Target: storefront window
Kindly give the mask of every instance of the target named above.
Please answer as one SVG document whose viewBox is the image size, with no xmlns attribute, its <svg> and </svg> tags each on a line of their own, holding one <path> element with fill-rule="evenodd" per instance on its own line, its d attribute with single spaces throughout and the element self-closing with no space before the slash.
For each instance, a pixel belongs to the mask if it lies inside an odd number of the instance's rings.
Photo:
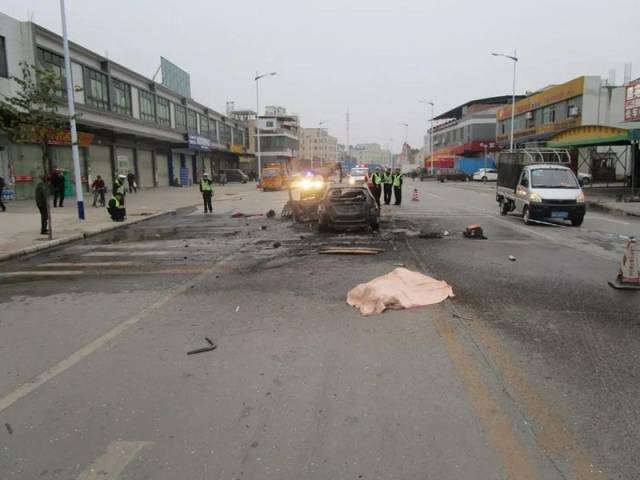
<svg viewBox="0 0 640 480">
<path fill-rule="evenodd" d="M 131 90 L 130 85 L 126 84 L 126 83 L 116 79 L 112 79 L 113 101 L 113 111 L 122 115 L 132 116 Z"/>
<path fill-rule="evenodd" d="M 109 108 L 108 83 L 108 77 L 102 73 L 88 68 L 86 69 L 87 75 L 86 100 L 87 104 L 95 108 L 106 110 Z"/>
<path fill-rule="evenodd" d="M 168 126 L 171 124 L 170 119 L 170 110 L 169 101 L 165 99 L 160 97 L 156 97 L 157 118 L 157 122 L 161 125 Z"/>
<path fill-rule="evenodd" d="M 174 105 L 175 111 L 175 128 L 181 130 L 186 130 L 187 126 L 186 125 L 186 109 L 178 104 Z"/>
<path fill-rule="evenodd" d="M 197 133 L 197 121 L 196 112 L 195 112 L 191 110 L 187 110 L 187 130 L 190 132 Z"/>
<path fill-rule="evenodd" d="M 64 58 L 61 56 L 38 47 L 38 60 L 40 68 L 51 70 L 59 80 L 56 90 L 56 95 L 62 98 L 66 98 L 65 84 L 66 80 L 64 64 Z"/>
<path fill-rule="evenodd" d="M 145 121 L 154 122 L 156 121 L 154 95 L 146 91 L 140 90 L 139 93 L 140 118 Z"/>
</svg>

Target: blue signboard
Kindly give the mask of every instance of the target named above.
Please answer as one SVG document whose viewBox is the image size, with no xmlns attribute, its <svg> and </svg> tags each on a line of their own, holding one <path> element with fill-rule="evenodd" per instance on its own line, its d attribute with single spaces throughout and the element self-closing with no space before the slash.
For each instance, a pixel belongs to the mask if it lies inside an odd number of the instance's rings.
<svg viewBox="0 0 640 480">
<path fill-rule="evenodd" d="M 211 151 L 211 139 L 194 134 L 188 134 L 188 148 L 191 149 L 203 151 Z"/>
</svg>

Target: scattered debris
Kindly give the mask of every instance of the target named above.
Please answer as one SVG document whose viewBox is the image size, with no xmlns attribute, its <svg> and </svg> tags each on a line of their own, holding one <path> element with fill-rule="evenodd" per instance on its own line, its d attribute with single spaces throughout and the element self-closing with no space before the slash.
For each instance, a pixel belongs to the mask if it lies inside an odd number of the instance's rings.
<svg viewBox="0 0 640 480">
<path fill-rule="evenodd" d="M 210 345 L 209 346 L 196 349 L 187 352 L 187 355 L 191 355 L 196 354 L 207 352 L 215 350 L 217 346 L 210 338 L 206 337 L 205 338 L 206 342 Z"/>
<path fill-rule="evenodd" d="M 418 238 L 425 239 L 439 239 L 444 238 L 442 234 L 438 232 L 420 232 L 418 236 Z"/>
<path fill-rule="evenodd" d="M 508 257 L 510 261 L 516 261 L 516 257 L 512 255 L 508 255 L 510 256 Z"/>
<path fill-rule="evenodd" d="M 238 304 L 235 309 L 235 312 L 238 312 L 240 308 L 240 307 Z"/>
<path fill-rule="evenodd" d="M 277 241 L 273 243 L 273 248 L 279 248 L 281 245 L 281 243 Z"/>
<path fill-rule="evenodd" d="M 266 213 L 266 217 L 268 218 L 272 218 L 275 217 L 276 214 L 274 210 L 272 209 L 271 209 Z"/>
<path fill-rule="evenodd" d="M 466 227 L 465 231 L 463 232 L 463 236 L 467 238 L 476 239 L 486 239 L 488 238 L 484 236 L 482 227 L 480 225 L 474 224 Z"/>
<path fill-rule="evenodd" d="M 11 435 L 13 434 L 13 430 L 10 424 L 8 423 L 6 423 L 4 424 L 6 428 L 8 433 Z"/>
<path fill-rule="evenodd" d="M 185 244 L 184 247 L 185 248 L 189 248 L 189 244 Z"/>
<path fill-rule="evenodd" d="M 397 264 L 393 264 L 397 267 L 405 267 L 407 266 L 403 263 L 395 263 Z"/>
<path fill-rule="evenodd" d="M 261 225 L 260 228 L 260 230 L 266 230 L 267 228 L 267 226 L 265 225 Z"/>
<path fill-rule="evenodd" d="M 384 249 L 368 247 L 362 247 L 336 246 L 332 247 L 330 246 L 328 247 L 322 247 L 319 251 L 320 254 L 351 254 L 372 255 L 376 255 L 385 252 Z"/>
<path fill-rule="evenodd" d="M 264 217 L 264 214 L 260 213 L 258 213 L 246 214 L 241 212 L 237 212 L 233 214 L 232 213 L 231 218 L 251 218 Z"/>
<path fill-rule="evenodd" d="M 446 231 L 446 229 L 443 233 L 444 236 L 448 236 L 450 235 L 449 231 Z"/>
<path fill-rule="evenodd" d="M 378 314 L 388 309 L 406 309 L 429 305 L 441 302 L 447 298 L 454 296 L 452 288 L 447 283 L 407 269 L 399 267 L 387 274 L 357 286 L 348 292 L 347 303 L 359 309 L 362 315 Z"/>
</svg>

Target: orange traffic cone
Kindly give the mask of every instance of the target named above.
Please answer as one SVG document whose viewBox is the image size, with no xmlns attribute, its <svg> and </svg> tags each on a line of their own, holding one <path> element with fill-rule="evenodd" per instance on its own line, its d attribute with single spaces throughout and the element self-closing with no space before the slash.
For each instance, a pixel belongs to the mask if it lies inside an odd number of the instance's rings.
<svg viewBox="0 0 640 480">
<path fill-rule="evenodd" d="M 412 197 L 412 201 L 418 202 L 419 201 L 418 192 L 417 188 L 414 188 L 413 191 Z"/>
<path fill-rule="evenodd" d="M 638 261 L 636 253 L 636 242 L 634 238 L 631 238 L 627 243 L 620 266 L 618 276 L 614 281 L 610 281 L 609 285 L 618 289 L 636 289 L 640 290 L 640 275 L 638 267 Z"/>
</svg>

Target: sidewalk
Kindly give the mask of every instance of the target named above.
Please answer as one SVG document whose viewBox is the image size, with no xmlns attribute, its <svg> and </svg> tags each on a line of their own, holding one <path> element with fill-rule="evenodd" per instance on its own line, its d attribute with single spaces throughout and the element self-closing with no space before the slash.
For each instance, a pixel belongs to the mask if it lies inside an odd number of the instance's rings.
<svg viewBox="0 0 640 480">
<path fill-rule="evenodd" d="M 636 216 L 640 217 L 640 202 L 622 202 L 618 200 L 624 195 L 629 195 L 629 188 L 608 188 L 586 187 L 584 190 L 588 206 L 600 210 L 614 214 Z"/>
<path fill-rule="evenodd" d="M 85 221 L 80 221 L 77 217 L 77 207 L 75 198 L 66 198 L 64 208 L 52 209 L 53 240 L 49 241 L 47 236 L 39 234 L 40 216 L 33 200 L 14 201 L 6 202 L 7 212 L 0 212 L 0 261 L 17 256 L 48 248 L 129 224 L 138 222 L 188 206 L 201 205 L 202 199 L 197 186 L 183 188 L 163 187 L 145 190 L 134 194 L 127 194 L 126 199 L 127 218 L 125 222 L 118 223 L 111 221 L 105 208 L 95 208 L 91 206 L 93 195 L 85 196 Z M 241 194 L 257 191 L 254 183 L 244 184 L 228 184 L 223 187 L 214 185 L 214 203 L 237 198 Z"/>
</svg>

